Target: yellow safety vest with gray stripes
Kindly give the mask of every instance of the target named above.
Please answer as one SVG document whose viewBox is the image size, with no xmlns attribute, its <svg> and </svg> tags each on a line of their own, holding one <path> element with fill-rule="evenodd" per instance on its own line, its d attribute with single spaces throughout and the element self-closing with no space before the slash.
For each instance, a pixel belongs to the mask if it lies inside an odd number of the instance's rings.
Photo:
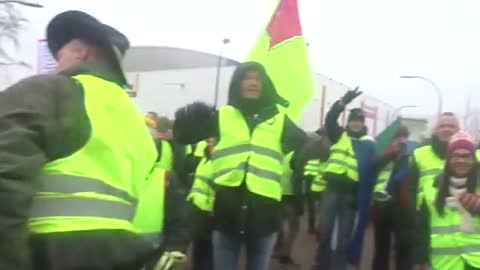
<svg viewBox="0 0 480 270">
<path fill-rule="evenodd" d="M 347 133 L 348 132 L 343 132 L 339 140 L 336 144 L 332 145 L 330 149 L 330 155 L 327 166 L 324 171 L 327 172 L 337 174 L 346 174 L 348 178 L 354 181 L 359 181 L 358 170 L 358 165 L 353 148 L 352 141 L 355 138 L 350 138 Z M 368 140 L 368 136 L 364 136 L 357 140 Z"/>
<path fill-rule="evenodd" d="M 375 185 L 374 190 L 376 192 L 384 191 L 386 188 L 388 181 L 390 178 L 391 177 L 394 165 L 394 162 L 389 162 L 380 172 L 379 174 Z"/>
<path fill-rule="evenodd" d="M 79 75 L 74 77 L 83 87 L 85 108 L 90 120 L 91 134 L 86 144 L 76 152 L 67 157 L 51 161 L 43 169 L 43 173 L 36 180 L 38 184 L 38 189 L 33 201 L 29 223 L 30 231 L 35 234 L 74 231 L 110 229 L 133 230 L 132 222 L 135 212 L 139 196 L 147 186 L 149 177 L 155 165 L 157 154 L 155 145 L 142 116 L 124 90 L 114 83 L 89 75 Z"/>
<path fill-rule="evenodd" d="M 219 127 L 220 139 L 215 148 L 212 161 L 213 169 L 213 173 L 215 184 L 222 186 L 236 187 L 241 185 L 243 181 L 246 181 L 246 186 L 251 192 L 280 201 L 282 194 L 282 188 L 280 183 L 283 170 L 282 164 L 284 156 L 281 144 L 281 138 L 283 131 L 285 116 L 283 113 L 279 113 L 271 118 L 257 124 L 253 132 L 251 132 L 241 112 L 231 106 L 225 106 L 219 109 Z"/>
<path fill-rule="evenodd" d="M 193 184 L 189 195 L 187 199 L 200 209 L 204 211 L 212 212 L 214 206 L 215 192 L 213 187 L 213 183 L 212 162 L 204 157 L 198 165 L 195 172 L 195 176 Z"/>
<path fill-rule="evenodd" d="M 432 186 L 436 177 L 442 172 L 446 161 L 438 157 L 435 153 L 431 145 L 426 145 L 415 150 L 414 155 L 415 162 L 417 166 L 419 173 L 419 178 L 417 192 L 417 206 L 419 206 L 420 198 L 422 197 L 421 193 L 422 193 L 425 187 Z"/>
<path fill-rule="evenodd" d="M 144 238 L 147 242 L 151 244 L 153 248 L 158 248 L 161 244 L 164 220 L 165 192 L 167 170 L 159 167 L 156 167 L 151 175 L 150 174 L 149 184 L 146 190 L 141 194 L 133 222 L 134 230 Z"/>
<path fill-rule="evenodd" d="M 445 205 L 443 217 L 439 214 L 434 204 L 437 193 L 437 188 L 430 186 L 425 188 L 422 196 L 429 209 L 430 217 L 430 227 L 431 261 L 433 269 L 464 269 L 465 262 L 476 268 L 480 267 L 480 217 L 473 216 L 473 228 L 466 229 L 461 227 L 462 219 L 462 214 L 459 210 L 450 208 Z"/>
<path fill-rule="evenodd" d="M 311 159 L 313 160 L 309 160 L 305 166 L 304 171 L 304 175 L 307 176 L 312 176 L 313 180 L 310 188 L 312 192 L 320 192 L 324 191 L 326 187 L 326 183 L 323 178 L 323 172 L 325 169 L 327 164 L 326 162 L 322 162 L 318 159 Z"/>
</svg>

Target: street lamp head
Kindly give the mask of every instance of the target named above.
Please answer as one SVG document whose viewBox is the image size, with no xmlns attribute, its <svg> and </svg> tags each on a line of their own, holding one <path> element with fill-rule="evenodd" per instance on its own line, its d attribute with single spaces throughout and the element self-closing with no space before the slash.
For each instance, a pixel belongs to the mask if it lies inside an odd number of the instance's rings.
<svg viewBox="0 0 480 270">
<path fill-rule="evenodd" d="M 417 76 L 407 75 L 403 75 L 399 77 L 403 79 L 420 78 Z"/>
<path fill-rule="evenodd" d="M 224 38 L 222 42 L 224 43 L 222 44 L 227 44 L 231 42 L 232 41 L 228 38 Z"/>
</svg>

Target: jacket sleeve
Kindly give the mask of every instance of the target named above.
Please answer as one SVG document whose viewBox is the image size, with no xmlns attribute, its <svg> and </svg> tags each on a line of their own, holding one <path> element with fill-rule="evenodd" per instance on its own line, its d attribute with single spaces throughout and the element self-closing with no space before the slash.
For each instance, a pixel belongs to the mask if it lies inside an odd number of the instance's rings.
<svg viewBox="0 0 480 270">
<path fill-rule="evenodd" d="M 203 157 L 199 157 L 192 154 L 190 154 L 186 156 L 185 165 L 185 169 L 187 173 L 195 173 L 195 171 L 202 158 Z"/>
<path fill-rule="evenodd" d="M 7 89 L 0 94 L 0 234 L 0 269 L 28 269 L 30 263 L 27 222 L 34 195 L 36 191 L 36 186 L 33 180 L 40 174 L 43 167 L 48 161 L 58 157 L 60 150 L 53 150 L 54 146 L 58 148 L 68 145 L 69 140 L 77 135 L 63 130 L 62 127 L 78 119 L 68 119 L 58 112 L 64 104 L 73 105 L 69 103 L 69 92 L 61 93 L 56 89 L 66 89 L 70 90 L 76 85 L 75 81 L 58 76 L 34 76 L 21 81 Z M 79 140 L 82 145 L 84 141 Z"/>
<path fill-rule="evenodd" d="M 307 141 L 307 136 L 304 131 L 297 126 L 293 122 L 290 118 L 286 117 L 283 132 L 282 138 L 281 139 L 282 149 L 285 154 L 295 151 L 289 164 L 294 171 L 296 171 L 303 169 L 300 167 L 301 160 L 298 156 Z"/>
<path fill-rule="evenodd" d="M 218 137 L 219 133 L 218 120 L 218 114 L 213 107 L 211 107 L 203 103 L 198 102 L 186 106 L 180 109 L 175 112 L 175 119 L 173 127 L 173 132 L 174 140 L 179 143 L 184 145 L 196 143 L 202 140 L 204 140 L 210 137 Z"/>
<path fill-rule="evenodd" d="M 290 118 L 286 117 L 284 126 L 283 130 L 282 143 L 284 153 L 289 153 L 293 151 L 297 152 L 300 151 L 307 141 L 307 136 L 304 131 L 297 126 Z"/>
<path fill-rule="evenodd" d="M 169 180 L 169 184 L 166 190 L 165 205 L 165 222 L 163 235 L 164 235 L 163 249 L 166 251 L 177 251 L 186 252 L 191 236 L 190 229 L 187 218 L 187 209 L 186 192 L 178 180 L 178 178 L 172 173 Z"/>
<path fill-rule="evenodd" d="M 337 122 L 338 118 L 345 108 L 344 107 L 338 100 L 332 107 L 327 114 L 326 119 L 326 127 L 327 135 L 329 139 L 332 143 L 333 144 L 337 143 L 343 131 L 343 127 L 342 129 Z"/>
<path fill-rule="evenodd" d="M 417 211 L 415 222 L 416 222 L 414 240 L 414 264 L 420 264 L 418 265 L 428 264 L 430 261 L 430 214 L 428 208 L 425 201 L 423 201 L 420 207 Z"/>
<path fill-rule="evenodd" d="M 392 151 L 384 154 L 381 156 L 374 159 L 371 166 L 371 171 L 374 175 L 378 175 L 379 172 L 390 162 L 394 161 L 394 160 L 397 156 L 397 152 Z"/>
</svg>

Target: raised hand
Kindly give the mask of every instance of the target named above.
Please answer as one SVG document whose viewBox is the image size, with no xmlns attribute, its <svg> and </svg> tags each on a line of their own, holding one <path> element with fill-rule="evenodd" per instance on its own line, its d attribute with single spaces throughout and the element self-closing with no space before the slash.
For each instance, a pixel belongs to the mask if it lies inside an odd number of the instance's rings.
<svg viewBox="0 0 480 270">
<path fill-rule="evenodd" d="M 350 103 L 356 98 L 362 94 L 362 91 L 359 90 L 359 86 L 358 85 L 355 89 L 347 91 L 347 92 L 341 99 L 342 103 L 345 105 L 349 104 Z"/>
</svg>

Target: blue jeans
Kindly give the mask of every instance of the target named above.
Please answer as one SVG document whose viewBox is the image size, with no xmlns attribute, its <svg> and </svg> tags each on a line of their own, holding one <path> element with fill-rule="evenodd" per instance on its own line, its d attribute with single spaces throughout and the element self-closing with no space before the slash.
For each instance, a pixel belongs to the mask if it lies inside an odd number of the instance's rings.
<svg viewBox="0 0 480 270">
<path fill-rule="evenodd" d="M 345 270 L 347 265 L 346 250 L 352 235 L 354 227 L 356 212 L 355 206 L 356 204 L 356 194 L 352 193 L 340 192 L 328 189 L 324 191 L 322 200 L 320 225 L 321 235 L 319 244 L 316 252 L 314 265 L 312 270 L 321 270 L 325 269 L 338 270 Z M 336 226 L 336 244 L 332 249 L 332 237 Z"/>
<path fill-rule="evenodd" d="M 213 234 L 214 258 L 214 270 L 237 270 L 241 248 L 245 243 L 247 264 L 247 270 L 268 270 L 270 258 L 272 253 L 273 247 L 277 237 L 277 232 L 263 237 L 253 237 L 245 235 L 229 233 L 218 231 L 214 231 Z"/>
</svg>

